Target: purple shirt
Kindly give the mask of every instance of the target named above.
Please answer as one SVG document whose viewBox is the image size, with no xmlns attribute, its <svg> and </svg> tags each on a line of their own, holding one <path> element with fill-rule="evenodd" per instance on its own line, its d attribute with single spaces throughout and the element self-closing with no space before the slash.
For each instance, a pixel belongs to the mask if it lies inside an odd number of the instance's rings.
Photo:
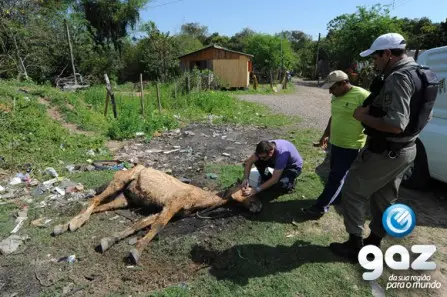
<svg viewBox="0 0 447 297">
<path fill-rule="evenodd" d="M 277 140 L 272 140 L 269 142 L 273 142 L 276 144 L 275 155 L 274 154 L 275 160 L 275 168 L 273 169 L 279 170 L 283 170 L 287 168 L 302 169 L 303 160 L 295 146 L 290 142 L 286 140 L 279 139 Z"/>
</svg>

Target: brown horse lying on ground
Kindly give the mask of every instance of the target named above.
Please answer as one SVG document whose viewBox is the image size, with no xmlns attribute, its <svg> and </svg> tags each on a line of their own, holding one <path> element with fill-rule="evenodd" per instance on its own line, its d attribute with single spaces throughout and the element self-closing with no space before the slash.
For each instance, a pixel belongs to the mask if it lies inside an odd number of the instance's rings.
<svg viewBox="0 0 447 297">
<path fill-rule="evenodd" d="M 111 237 L 103 238 L 100 243 L 101 251 L 104 252 L 114 244 L 144 228 L 151 226 L 150 231 L 142 238 L 137 241 L 136 246 L 130 252 L 130 259 L 137 264 L 143 250 L 148 244 L 172 218 L 176 214 L 182 211 L 187 214 L 202 209 L 218 207 L 227 203 L 233 199 L 241 203 L 252 212 L 259 212 L 263 204 L 253 196 L 248 197 L 242 195 L 241 186 L 236 186 L 227 191 L 222 198 L 213 192 L 203 190 L 195 186 L 183 183 L 174 177 L 152 168 L 147 168 L 139 164 L 130 170 L 117 172 L 109 185 L 103 192 L 92 199 L 87 208 L 67 223 L 54 228 L 53 235 L 59 235 L 69 230 L 75 231 L 88 221 L 89 217 L 93 213 L 122 208 L 132 205 L 143 207 L 156 206 L 162 208 L 161 212 L 149 216 L 138 221 L 133 225 L 122 231 L 116 233 Z M 103 203 L 112 196 L 113 200 L 106 203 Z"/>
</svg>

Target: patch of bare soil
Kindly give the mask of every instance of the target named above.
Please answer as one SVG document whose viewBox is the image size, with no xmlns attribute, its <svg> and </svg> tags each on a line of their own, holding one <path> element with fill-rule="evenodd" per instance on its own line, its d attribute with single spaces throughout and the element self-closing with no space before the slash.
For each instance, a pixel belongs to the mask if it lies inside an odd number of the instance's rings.
<svg viewBox="0 0 447 297">
<path fill-rule="evenodd" d="M 93 132 L 89 131 L 80 130 L 76 124 L 70 123 L 65 122 L 58 109 L 56 106 L 52 107 L 50 106 L 50 102 L 46 99 L 42 97 L 39 98 L 39 103 L 44 105 L 48 108 L 47 111 L 48 115 L 54 120 L 60 122 L 63 127 L 67 129 L 72 133 L 76 134 L 80 134 L 88 136 L 93 136 L 94 134 Z M 67 105 L 69 109 L 73 110 L 75 108 L 70 104 Z"/>
<path fill-rule="evenodd" d="M 152 291 L 170 286 L 187 286 L 188 282 L 196 277 L 207 265 L 193 262 L 189 257 L 189 242 L 206 243 L 211 237 L 219 240 L 219 234 L 225 230 L 232 230 L 246 221 L 251 215 L 242 207 L 231 204 L 218 209 L 183 218 L 175 217 L 150 244 L 143 253 L 139 266 L 132 266 L 128 261 L 129 251 L 132 247 L 129 240 L 144 236 L 148 230 L 143 230 L 127 239 L 121 241 L 104 254 L 94 251 L 101 239 L 126 228 L 136 220 L 150 214 L 150 210 L 120 210 L 94 214 L 86 225 L 74 232 L 55 237 L 50 236 L 50 228 L 39 232 L 30 230 L 31 240 L 23 244 L 16 252 L 1 259 L 0 272 L 0 296 L 10 296 L 15 293 L 19 296 L 39 296 L 44 293 L 48 296 L 60 295 L 69 296 L 109 296 L 112 291 L 126 296 L 142 293 L 147 294 Z M 115 158 L 135 162 L 166 171 L 177 177 L 190 179 L 192 184 L 211 189 L 217 188 L 218 179 L 208 179 L 206 169 L 206 164 L 239 164 L 253 152 L 257 143 L 261 140 L 273 138 L 279 132 L 261 128 L 229 125 L 223 126 L 213 126 L 202 124 L 193 124 L 183 129 L 164 133 L 147 143 L 143 140 L 136 140 L 126 143 L 124 147 L 116 151 Z M 46 215 L 54 218 L 54 225 L 63 222 L 77 213 L 82 206 L 78 204 L 65 209 L 49 210 Z M 70 264 L 65 261 L 58 263 L 59 258 L 76 254 L 76 262 Z"/>
</svg>

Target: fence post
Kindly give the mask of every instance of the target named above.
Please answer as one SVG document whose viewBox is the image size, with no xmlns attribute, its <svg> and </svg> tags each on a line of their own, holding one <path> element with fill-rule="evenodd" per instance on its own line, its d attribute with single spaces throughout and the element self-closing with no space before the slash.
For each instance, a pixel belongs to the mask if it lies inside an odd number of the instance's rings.
<svg viewBox="0 0 447 297">
<path fill-rule="evenodd" d="M 161 83 L 157 82 L 156 87 L 157 95 L 158 105 L 159 113 L 161 113 L 161 100 L 160 96 L 161 98 L 160 93 L 160 84 Z"/>
<path fill-rule="evenodd" d="M 174 81 L 174 98 L 177 99 L 177 81 Z"/>
<path fill-rule="evenodd" d="M 187 85 L 188 95 L 191 91 L 190 78 L 190 73 L 188 73 L 187 76 Z"/>
<path fill-rule="evenodd" d="M 143 82 L 142 75 L 140 72 L 140 95 L 141 111 L 141 112 L 144 117 L 144 101 L 143 86 Z"/>
<path fill-rule="evenodd" d="M 105 72 L 104 76 L 106 83 L 106 87 L 107 91 L 110 96 L 111 101 L 113 110 L 114 118 L 117 118 L 117 114 L 115 98 L 110 82 L 110 81 L 107 74 Z"/>
</svg>

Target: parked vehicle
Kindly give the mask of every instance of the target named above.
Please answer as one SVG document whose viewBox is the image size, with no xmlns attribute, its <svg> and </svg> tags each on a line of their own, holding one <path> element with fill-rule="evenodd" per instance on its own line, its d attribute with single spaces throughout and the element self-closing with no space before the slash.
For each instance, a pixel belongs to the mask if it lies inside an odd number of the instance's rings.
<svg viewBox="0 0 447 297">
<path fill-rule="evenodd" d="M 403 178 L 402 185 L 408 188 L 423 188 L 431 178 L 447 183 L 447 89 L 446 85 L 447 75 L 447 46 L 427 50 L 418 57 L 417 62 L 422 65 L 427 66 L 438 76 L 440 83 L 437 98 L 433 110 L 433 118 L 422 131 L 416 143 L 417 147 L 417 154 L 414 163 L 405 173 Z"/>
</svg>

